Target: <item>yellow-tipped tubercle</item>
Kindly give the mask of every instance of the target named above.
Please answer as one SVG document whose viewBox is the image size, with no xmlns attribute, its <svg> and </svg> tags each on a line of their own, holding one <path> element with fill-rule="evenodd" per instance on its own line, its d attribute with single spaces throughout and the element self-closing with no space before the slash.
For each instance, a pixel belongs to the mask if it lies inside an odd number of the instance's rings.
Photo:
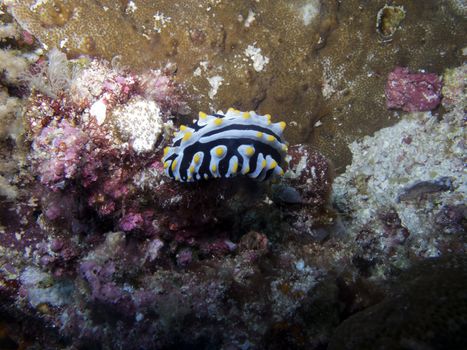
<svg viewBox="0 0 467 350">
<path fill-rule="evenodd" d="M 224 154 L 224 149 L 222 147 L 218 147 L 215 149 L 215 153 L 218 157 L 222 157 Z"/>
<path fill-rule="evenodd" d="M 254 152 L 254 148 L 250 146 L 245 149 L 245 154 L 250 157 L 253 156 Z"/>
<path fill-rule="evenodd" d="M 186 132 L 183 137 L 183 141 L 187 141 L 191 138 L 192 134 L 191 132 Z"/>
</svg>

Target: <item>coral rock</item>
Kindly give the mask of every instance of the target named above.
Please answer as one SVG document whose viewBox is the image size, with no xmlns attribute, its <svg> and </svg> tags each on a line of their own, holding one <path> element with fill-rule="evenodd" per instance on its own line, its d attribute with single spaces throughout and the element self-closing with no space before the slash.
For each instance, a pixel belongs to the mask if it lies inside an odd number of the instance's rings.
<svg viewBox="0 0 467 350">
<path fill-rule="evenodd" d="M 440 79 L 436 74 L 430 73 L 410 73 L 408 68 L 400 67 L 396 67 L 394 71 L 389 73 L 385 91 L 387 108 L 396 109 L 401 109 L 407 112 L 428 111 L 435 109 L 439 104 L 441 100 L 441 93 L 442 83 Z"/>
<path fill-rule="evenodd" d="M 39 136 L 35 140 L 33 144 L 33 160 L 36 164 L 42 183 L 51 187 L 52 189 L 63 188 L 65 184 L 65 180 L 73 179 L 79 173 L 85 146 L 89 140 L 87 136 L 78 128 L 73 126 L 68 122 L 64 120 L 55 127 L 51 126 L 44 128 Z"/>
<path fill-rule="evenodd" d="M 318 208 L 327 205 L 332 183 L 332 167 L 328 160 L 320 153 L 307 145 L 296 145 L 289 148 L 289 154 L 291 158 L 289 164 L 289 169 L 286 174 L 286 178 L 293 188 L 283 192 L 281 197 L 282 201 L 292 203 L 311 204 Z M 301 196 L 299 201 L 297 195 Z"/>
</svg>

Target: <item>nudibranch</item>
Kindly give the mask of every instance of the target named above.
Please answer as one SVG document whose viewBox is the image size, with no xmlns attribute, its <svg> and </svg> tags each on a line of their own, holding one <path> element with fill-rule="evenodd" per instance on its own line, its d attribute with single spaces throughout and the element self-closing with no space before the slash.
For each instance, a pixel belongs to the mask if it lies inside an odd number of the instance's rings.
<svg viewBox="0 0 467 350">
<path fill-rule="evenodd" d="M 220 111 L 212 115 L 200 112 L 198 120 L 191 126 L 180 126 L 179 131 L 175 133 L 172 147 L 165 147 L 162 160 L 166 175 L 180 182 L 191 182 L 216 178 L 230 178 L 241 175 L 261 181 L 272 177 L 284 175 L 282 167 L 289 147 L 282 137 L 286 122 L 272 123 L 270 115 L 259 115 L 254 112 L 243 112 L 230 108 L 225 114 Z"/>
</svg>

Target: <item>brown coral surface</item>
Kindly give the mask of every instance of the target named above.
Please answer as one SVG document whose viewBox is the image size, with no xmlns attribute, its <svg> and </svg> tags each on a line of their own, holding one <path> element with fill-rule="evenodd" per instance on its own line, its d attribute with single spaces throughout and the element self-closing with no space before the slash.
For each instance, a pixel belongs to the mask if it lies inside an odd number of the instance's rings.
<svg viewBox="0 0 467 350">
<path fill-rule="evenodd" d="M 413 70 L 424 69 L 440 74 L 443 68 L 460 64 L 466 24 L 461 5 L 455 6 L 456 1 L 397 1 L 406 10 L 406 17 L 389 42 L 381 39 L 376 27 L 377 14 L 387 1 L 361 1 L 357 0 L 337 1 L 302 0 L 296 1 L 248 1 L 192 0 L 177 2 L 171 0 L 153 1 L 89 1 L 54 0 L 48 1 L 20 0 L 14 2 L 13 13 L 18 22 L 48 47 L 59 47 L 70 55 L 91 54 L 111 60 L 118 57 L 120 64 L 130 66 L 134 69 L 159 68 L 166 62 L 175 62 L 178 80 L 188 86 L 193 98 L 190 102 L 192 109 L 209 111 L 232 106 L 242 110 L 254 110 L 279 116 L 291 126 L 286 132 L 290 143 L 311 142 L 320 147 L 335 164 L 338 172 L 351 160 L 346 144 L 395 122 L 399 117 L 385 108 L 383 95 L 375 93 L 382 90 L 388 72 L 396 65 L 407 66 Z M 324 124 L 313 131 L 313 126 L 319 119 Z"/>
</svg>

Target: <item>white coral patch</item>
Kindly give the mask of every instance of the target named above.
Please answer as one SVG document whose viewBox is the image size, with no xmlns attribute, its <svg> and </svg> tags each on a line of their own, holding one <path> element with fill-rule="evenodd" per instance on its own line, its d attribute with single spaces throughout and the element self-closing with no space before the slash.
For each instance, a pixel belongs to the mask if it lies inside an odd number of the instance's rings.
<svg viewBox="0 0 467 350">
<path fill-rule="evenodd" d="M 48 0 L 37 0 L 30 6 L 30 10 L 32 11 L 36 11 L 35 10 L 43 5 L 47 4 L 48 2 Z"/>
<path fill-rule="evenodd" d="M 114 123 L 118 130 L 123 141 L 127 141 L 131 143 L 134 150 L 139 153 L 152 151 L 155 144 L 163 130 L 163 121 L 161 117 L 159 106 L 153 101 L 146 100 L 140 97 L 136 97 L 129 101 L 124 107 L 115 109 L 113 113 L 113 117 Z"/>
<path fill-rule="evenodd" d="M 0 26 L 0 39 L 11 38 L 13 38 L 19 36 L 19 31 L 17 26 L 13 24 L 6 24 Z M 1 11 L 0 13 L 1 15 Z"/>
<path fill-rule="evenodd" d="M 252 23 L 255 19 L 255 15 L 257 15 L 250 9 L 247 17 L 245 21 L 244 26 L 248 28 Z"/>
<path fill-rule="evenodd" d="M 137 9 L 137 7 L 134 1 L 129 1 L 125 10 L 125 13 L 128 14 L 134 13 Z"/>
<path fill-rule="evenodd" d="M 107 108 L 105 103 L 102 98 L 93 104 L 90 109 L 90 115 L 96 118 L 97 123 L 98 125 L 102 125 L 105 121 Z"/>
<path fill-rule="evenodd" d="M 153 30 L 158 33 L 161 33 L 162 29 L 166 28 L 167 26 L 171 21 L 171 17 L 167 16 L 162 13 L 158 11 L 154 14 L 153 19 L 154 17 L 154 25 Z"/>
<path fill-rule="evenodd" d="M 208 94 L 211 99 L 217 94 L 218 90 L 222 83 L 224 79 L 223 77 L 217 75 L 207 79 L 211 87 L 210 92 L 209 90 Z"/>
<path fill-rule="evenodd" d="M 253 68 L 258 72 L 262 71 L 264 68 L 269 62 L 269 58 L 261 54 L 261 49 L 254 46 L 254 45 L 250 45 L 244 50 L 245 55 L 251 59 L 253 63 Z"/>
<path fill-rule="evenodd" d="M 312 0 L 308 2 L 305 5 L 300 8 L 300 12 L 302 19 L 304 25 L 307 26 L 312 23 L 312 22 L 318 15 L 320 11 L 320 1 L 318 0 Z"/>
<path fill-rule="evenodd" d="M 71 299 L 71 294 L 73 290 L 73 286 L 67 281 L 54 281 L 52 276 L 42 271 L 35 267 L 27 267 L 22 273 L 20 277 L 21 284 L 26 291 L 29 303 L 34 307 L 36 307 L 41 304 L 49 304 L 53 306 L 61 306 L 69 303 Z"/>
</svg>

